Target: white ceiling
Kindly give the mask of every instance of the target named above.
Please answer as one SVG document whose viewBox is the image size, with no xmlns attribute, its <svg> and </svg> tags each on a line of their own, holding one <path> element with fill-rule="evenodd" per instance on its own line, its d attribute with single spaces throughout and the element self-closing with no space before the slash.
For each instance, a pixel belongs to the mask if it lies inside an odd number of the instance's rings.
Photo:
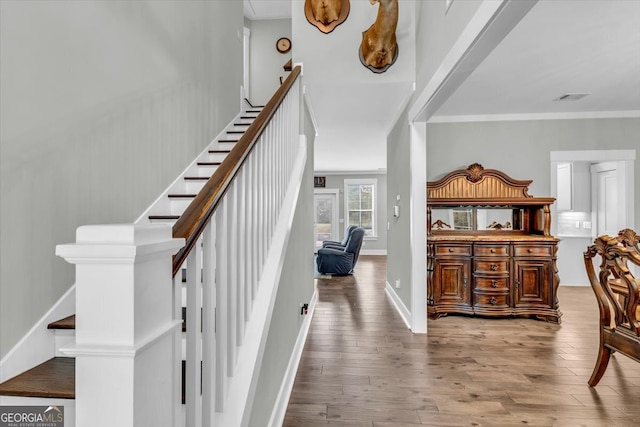
<svg viewBox="0 0 640 427">
<path fill-rule="evenodd" d="M 558 1 L 540 0 L 522 20 L 473 72 L 435 114 L 439 116 L 472 116 L 522 114 L 606 113 L 640 111 L 640 0 L 575 1 Z M 580 100 L 559 102 L 553 100 L 567 93 L 591 93 Z"/>
<path fill-rule="evenodd" d="M 437 111 L 430 121 L 490 120 L 514 118 L 640 116 L 640 0 L 539 0 L 532 9 L 472 73 Z M 338 104 L 334 102 L 324 108 L 320 102 L 314 106 L 321 135 L 332 137 L 339 134 L 340 129 L 349 129 L 353 132 L 369 132 L 373 129 L 389 128 L 379 117 L 393 118 L 399 103 L 395 102 L 378 105 L 369 101 L 356 106 L 354 100 L 369 99 L 363 94 L 357 95 L 358 88 L 337 87 L 333 89 L 344 96 L 345 102 Z M 245 0 L 245 16 L 251 19 L 270 19 L 291 16 L 291 3 L 287 1 L 259 0 Z M 316 168 L 322 170 L 327 168 L 320 162 L 325 154 L 334 156 L 340 147 L 339 143 L 323 153 L 316 152 Z M 567 93 L 590 93 L 582 100 L 558 102 L 553 100 Z M 375 158 L 371 164 L 360 162 L 358 169 L 376 170 L 382 160 Z M 355 149 L 366 152 L 369 146 L 375 138 Z"/>
<path fill-rule="evenodd" d="M 292 0 L 243 0 L 244 4 L 244 16 L 249 19 L 254 20 L 273 19 L 292 18 Z"/>
</svg>

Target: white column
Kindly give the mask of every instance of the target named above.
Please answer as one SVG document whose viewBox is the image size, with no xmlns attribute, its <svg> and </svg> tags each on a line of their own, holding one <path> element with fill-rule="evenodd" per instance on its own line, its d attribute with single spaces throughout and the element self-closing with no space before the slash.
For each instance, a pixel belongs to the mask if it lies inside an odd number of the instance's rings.
<svg viewBox="0 0 640 427">
<path fill-rule="evenodd" d="M 179 409 L 174 384 L 175 353 L 173 349 L 175 334 L 179 333 L 180 320 L 173 318 L 172 256 L 184 243 L 183 239 L 173 239 L 170 225 L 144 225 L 122 224 L 84 226 L 77 229 L 75 244 L 58 245 L 55 253 L 76 266 L 76 343 L 62 349 L 63 353 L 76 357 L 76 418 L 78 426 L 109 427 L 113 426 L 128 427 L 147 425 L 161 426 L 172 424 L 176 418 L 174 412 Z"/>
</svg>

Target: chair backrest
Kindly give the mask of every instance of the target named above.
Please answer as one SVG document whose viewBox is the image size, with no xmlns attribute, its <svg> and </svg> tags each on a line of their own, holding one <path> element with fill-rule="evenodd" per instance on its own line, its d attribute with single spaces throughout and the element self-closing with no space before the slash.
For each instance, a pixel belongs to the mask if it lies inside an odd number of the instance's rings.
<svg viewBox="0 0 640 427">
<path fill-rule="evenodd" d="M 350 225 L 346 228 L 345 233 L 343 239 L 341 242 L 341 245 L 346 246 L 352 231 L 358 227 L 355 225 Z"/>
<path fill-rule="evenodd" d="M 625 330 L 640 338 L 640 326 L 638 322 L 637 312 L 640 295 L 640 283 L 633 275 L 629 268 L 629 263 L 640 266 L 640 249 L 638 245 L 638 238 L 633 230 L 627 229 L 620 231 L 617 237 L 604 235 L 597 238 L 584 254 L 586 272 L 597 299 L 600 311 L 601 327 L 605 328 Z M 597 275 L 594 268 L 593 259 L 596 255 L 600 255 L 601 259 L 599 271 Z"/>
<path fill-rule="evenodd" d="M 351 233 L 348 241 L 345 247 L 345 252 L 354 253 L 353 266 L 356 264 L 365 233 L 364 229 L 357 227 L 351 231 Z"/>
</svg>

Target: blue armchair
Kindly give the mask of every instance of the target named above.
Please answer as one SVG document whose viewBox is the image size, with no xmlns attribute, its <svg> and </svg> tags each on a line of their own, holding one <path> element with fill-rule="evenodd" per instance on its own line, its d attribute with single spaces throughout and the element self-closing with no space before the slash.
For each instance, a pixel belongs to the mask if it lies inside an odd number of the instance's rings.
<svg viewBox="0 0 640 427">
<path fill-rule="evenodd" d="M 318 250 L 316 261 L 318 272 L 322 274 L 343 275 L 352 274 L 356 264 L 365 233 L 362 228 L 357 227 L 351 231 L 346 245 L 342 248 L 335 246 L 322 248 Z"/>
<path fill-rule="evenodd" d="M 340 248 L 336 246 L 339 246 L 343 248 L 347 245 L 347 243 L 352 231 L 358 227 L 355 225 L 351 225 L 346 228 L 343 240 L 341 241 L 335 241 L 327 240 L 322 242 L 322 246 L 323 248 L 328 247 L 332 247 L 336 249 L 340 249 Z"/>
</svg>

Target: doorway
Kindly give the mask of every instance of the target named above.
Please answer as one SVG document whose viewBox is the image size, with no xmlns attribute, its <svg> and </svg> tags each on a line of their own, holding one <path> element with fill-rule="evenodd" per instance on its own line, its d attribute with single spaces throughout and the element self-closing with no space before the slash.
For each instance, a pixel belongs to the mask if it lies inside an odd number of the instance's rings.
<svg viewBox="0 0 640 427">
<path fill-rule="evenodd" d="M 314 192 L 314 251 L 322 247 L 322 242 L 326 240 L 332 240 L 336 241 L 341 240 L 339 225 L 339 207 L 338 205 L 339 189 L 316 189 Z"/>
<path fill-rule="evenodd" d="M 586 178 L 589 183 L 590 202 L 585 210 L 590 210 L 590 212 L 580 212 L 574 211 L 558 212 L 557 202 L 551 206 L 552 222 L 551 234 L 561 239 L 558 245 L 557 265 L 561 285 L 577 285 L 588 286 L 589 282 L 585 272 L 584 263 L 582 254 L 598 234 L 617 235 L 618 230 L 624 227 L 635 229 L 635 221 L 634 206 L 635 202 L 634 185 L 634 173 L 636 150 L 585 150 L 583 151 L 551 151 L 550 156 L 551 166 L 550 193 L 551 197 L 558 197 L 558 165 L 565 163 L 585 163 L 590 165 L 585 171 L 591 171 L 591 177 Z"/>
<path fill-rule="evenodd" d="M 617 207 L 618 203 L 618 187 L 625 182 L 619 183 L 619 180 L 616 162 L 604 162 L 602 163 L 592 164 L 590 168 L 592 180 L 592 215 L 595 232 L 592 236 L 594 238 L 598 236 L 606 234 L 614 237 L 625 225 L 624 218 L 620 218 L 620 213 Z"/>
</svg>

